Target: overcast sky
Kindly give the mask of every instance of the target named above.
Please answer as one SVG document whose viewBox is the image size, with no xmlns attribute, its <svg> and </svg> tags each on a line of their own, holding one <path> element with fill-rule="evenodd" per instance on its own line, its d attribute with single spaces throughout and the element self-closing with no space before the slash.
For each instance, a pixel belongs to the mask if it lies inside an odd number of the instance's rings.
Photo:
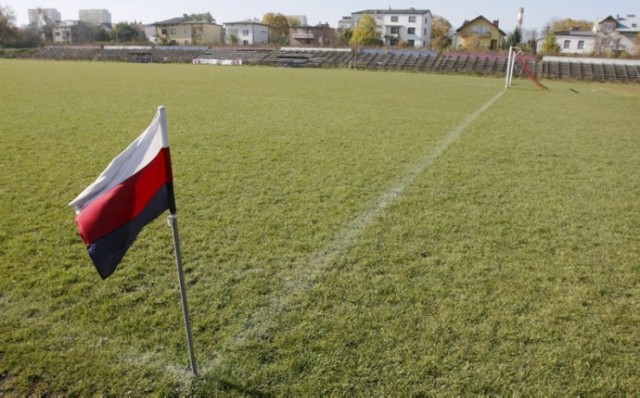
<svg viewBox="0 0 640 398">
<path fill-rule="evenodd" d="M 547 0 L 494 0 L 487 2 L 475 0 L 436 0 L 430 1 L 406 0 L 402 1 L 388 0 L 316 0 L 312 1 L 288 0 L 240 0 L 228 1 L 194 0 L 166 1 L 160 0 L 0 0 L 0 5 L 11 7 L 16 15 L 18 26 L 28 23 L 27 10 L 31 8 L 56 8 L 61 14 L 62 19 L 78 19 L 78 9 L 108 9 L 114 23 L 125 21 L 151 23 L 168 19 L 186 14 L 210 12 L 218 23 L 233 22 L 250 18 L 261 18 L 267 11 L 278 12 L 288 15 L 306 15 L 310 25 L 327 22 L 335 28 L 341 16 L 367 9 L 404 9 L 412 7 L 419 9 L 429 9 L 435 15 L 446 17 L 456 29 L 467 19 L 472 19 L 481 14 L 490 20 L 499 20 L 501 28 L 508 32 L 514 29 L 516 22 L 516 15 L 519 7 L 524 7 L 524 29 L 540 29 L 553 18 L 566 18 L 583 19 L 592 21 L 612 15 L 640 14 L 640 0 L 591 0 L 569 1 Z"/>
</svg>

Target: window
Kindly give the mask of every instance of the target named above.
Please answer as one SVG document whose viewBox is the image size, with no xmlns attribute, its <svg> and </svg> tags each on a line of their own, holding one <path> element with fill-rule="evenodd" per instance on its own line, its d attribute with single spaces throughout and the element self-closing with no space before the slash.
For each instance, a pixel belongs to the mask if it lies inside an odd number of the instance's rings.
<svg viewBox="0 0 640 398">
<path fill-rule="evenodd" d="M 415 41 L 413 40 L 409 40 L 408 41 L 407 40 L 408 46 L 413 47 L 415 47 Z"/>
<path fill-rule="evenodd" d="M 392 16 L 391 18 L 391 22 L 397 22 L 399 21 L 399 17 L 397 16 Z"/>
<path fill-rule="evenodd" d="M 408 28 L 407 30 L 407 34 L 412 35 L 416 34 L 415 33 L 415 28 Z"/>
<path fill-rule="evenodd" d="M 563 48 L 565 49 L 569 49 L 570 47 L 570 40 L 565 40 L 563 44 Z"/>
<path fill-rule="evenodd" d="M 483 25 L 481 26 L 477 26 L 472 29 L 473 33 L 480 35 L 484 35 L 488 33 L 488 27 Z"/>
<path fill-rule="evenodd" d="M 580 40 L 579 42 L 578 40 L 578 44 L 577 48 L 581 50 L 585 49 L 584 48 L 584 42 L 585 44 L 584 40 Z"/>
<path fill-rule="evenodd" d="M 175 30 L 176 29 L 172 28 L 171 27 L 170 32 L 172 35 L 175 35 Z"/>
<path fill-rule="evenodd" d="M 161 34 L 163 35 L 167 35 L 167 29 L 161 29 Z"/>
<path fill-rule="evenodd" d="M 396 26 L 397 27 L 391 27 L 391 34 L 399 34 L 400 32 L 400 27 Z"/>
<path fill-rule="evenodd" d="M 249 30 L 246 29 L 242 31 L 242 35 L 245 36 L 249 36 Z"/>
<path fill-rule="evenodd" d="M 415 23 L 416 21 L 416 16 L 409 16 L 409 22 L 411 23 Z"/>
</svg>

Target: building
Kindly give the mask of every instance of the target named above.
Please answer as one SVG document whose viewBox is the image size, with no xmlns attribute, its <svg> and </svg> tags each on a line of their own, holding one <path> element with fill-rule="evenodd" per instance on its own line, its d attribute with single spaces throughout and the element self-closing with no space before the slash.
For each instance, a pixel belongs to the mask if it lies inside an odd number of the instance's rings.
<svg viewBox="0 0 640 398">
<path fill-rule="evenodd" d="M 399 9 L 395 10 L 390 8 L 388 9 L 371 9 L 352 13 L 350 30 L 355 30 L 360 19 L 365 15 L 370 15 L 375 18 L 377 29 L 380 34 L 385 46 L 396 46 L 404 44 L 409 47 L 429 47 L 431 34 L 432 20 L 433 19 L 430 10 L 412 9 Z"/>
<path fill-rule="evenodd" d="M 205 21 L 195 21 L 189 18 L 183 17 L 178 17 L 153 24 L 156 28 L 156 38 L 157 44 L 164 45 L 176 44 L 179 45 L 202 45 L 219 44 L 223 42 L 222 27 L 223 26 Z"/>
<path fill-rule="evenodd" d="M 350 16 L 343 16 L 338 22 L 338 29 L 337 27 L 338 32 L 343 32 L 347 30 L 351 30 L 352 28 L 352 17 Z"/>
<path fill-rule="evenodd" d="M 595 32 L 589 31 L 571 30 L 573 31 L 563 31 L 553 32 L 556 37 L 556 42 L 560 49 L 560 53 L 567 54 L 585 55 L 594 53 L 595 49 Z M 542 37 L 537 40 L 537 52 L 542 53 L 546 37 Z"/>
<path fill-rule="evenodd" d="M 294 47 L 298 47 L 302 46 L 313 47 L 332 46 L 336 40 L 336 30 L 327 24 L 322 24 L 315 26 L 291 26 L 289 30 L 290 45 Z"/>
<path fill-rule="evenodd" d="M 560 49 L 560 54 L 565 54 L 607 56 L 618 56 L 624 53 L 634 56 L 640 54 L 638 38 L 640 34 L 640 20 L 634 15 L 628 15 L 624 17 L 620 16 L 615 17 L 609 16 L 595 23 L 592 31 L 581 31 L 577 30 L 552 32 L 556 38 L 556 42 Z M 537 40 L 537 50 L 542 52 L 545 36 Z"/>
<path fill-rule="evenodd" d="M 38 8 L 34 9 L 28 9 L 28 17 L 29 25 L 35 27 L 39 29 L 49 24 L 54 24 L 61 21 L 61 15 L 57 9 L 49 8 Z"/>
<path fill-rule="evenodd" d="M 83 10 L 79 10 L 79 20 L 90 25 L 98 27 L 99 26 L 106 26 L 110 27 L 112 23 L 111 16 L 110 12 L 105 9 L 87 9 Z"/>
<path fill-rule="evenodd" d="M 499 28 L 499 21 L 490 21 L 483 16 L 479 16 L 470 21 L 465 21 L 461 27 L 456 30 L 453 39 L 453 48 L 461 50 L 486 51 L 497 51 L 501 49 L 505 41 L 506 33 Z"/>
<path fill-rule="evenodd" d="M 76 44 L 93 43 L 95 36 L 95 27 L 84 22 L 71 20 L 64 21 L 60 21 L 55 24 L 52 29 L 53 43 L 56 44 Z"/>
<path fill-rule="evenodd" d="M 594 24 L 595 41 L 594 48 L 594 52 L 598 55 L 619 55 L 622 53 L 626 53 L 630 55 L 638 55 L 640 52 L 638 39 L 640 34 L 640 19 L 634 14 L 630 14 L 626 16 L 609 16 Z"/>
<path fill-rule="evenodd" d="M 231 22 L 224 23 L 225 29 L 225 41 L 227 44 L 248 46 L 246 45 L 265 45 L 270 43 L 270 26 L 256 21 L 248 20 L 247 21 Z"/>
</svg>

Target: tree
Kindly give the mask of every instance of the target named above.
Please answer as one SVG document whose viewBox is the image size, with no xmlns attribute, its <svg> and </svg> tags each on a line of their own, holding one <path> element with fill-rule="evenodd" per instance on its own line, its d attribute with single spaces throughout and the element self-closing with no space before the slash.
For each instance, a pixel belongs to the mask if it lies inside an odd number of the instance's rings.
<svg viewBox="0 0 640 398">
<path fill-rule="evenodd" d="M 287 19 L 289 26 L 298 26 L 302 25 L 301 19 L 295 16 L 288 16 Z"/>
<path fill-rule="evenodd" d="M 288 19 L 284 15 L 280 13 L 275 14 L 270 11 L 263 16 L 262 23 L 271 26 L 272 42 L 280 45 L 288 43 L 289 33 L 289 27 L 290 27 Z"/>
<path fill-rule="evenodd" d="M 436 50 L 444 50 L 450 47 L 452 43 L 451 35 L 450 35 L 452 27 L 451 23 L 445 18 L 441 16 L 434 15 L 432 20 L 431 41 L 431 47 Z"/>
<path fill-rule="evenodd" d="M 91 43 L 95 41 L 97 29 L 93 26 L 87 23 L 81 22 L 83 21 L 78 21 L 77 25 L 73 27 L 73 34 L 74 38 L 73 39 L 74 43 Z"/>
<path fill-rule="evenodd" d="M 340 45 L 344 46 L 348 46 L 351 39 L 353 35 L 353 31 L 350 29 L 345 29 L 341 31 L 340 31 L 338 35 L 338 41 Z"/>
<path fill-rule="evenodd" d="M 520 30 L 517 26 L 512 33 L 507 37 L 506 46 L 509 46 L 518 47 L 522 41 L 522 35 Z"/>
<path fill-rule="evenodd" d="M 124 22 L 116 24 L 111 33 L 112 35 L 112 39 L 118 42 L 137 42 L 144 41 L 145 39 L 144 33 L 139 29 L 137 25 Z"/>
<path fill-rule="evenodd" d="M 40 46 L 42 43 L 42 38 L 40 33 L 34 26 L 29 26 L 19 31 L 19 36 L 17 44 L 16 42 L 16 47 L 21 48 L 32 48 Z"/>
<path fill-rule="evenodd" d="M 522 34 L 522 41 L 523 45 L 521 47 L 523 51 L 531 53 L 536 55 L 537 50 L 537 46 L 538 32 L 536 29 L 523 29 Z"/>
<path fill-rule="evenodd" d="M 545 30 L 551 30 L 552 32 L 567 31 L 577 30 L 582 31 L 590 31 L 593 27 L 593 21 L 581 20 L 576 20 L 569 18 L 563 19 L 553 19 L 545 25 Z"/>
<path fill-rule="evenodd" d="M 362 16 L 355 29 L 350 40 L 350 45 L 355 47 L 360 46 L 381 46 L 383 43 L 377 30 L 375 20 L 371 15 L 366 14 Z"/>
<path fill-rule="evenodd" d="M 556 54 L 560 51 L 560 47 L 557 43 L 557 37 L 552 33 L 551 33 L 546 36 L 542 46 L 541 52 L 544 54 L 551 55 Z"/>
<path fill-rule="evenodd" d="M 16 42 L 18 38 L 18 30 L 15 26 L 15 16 L 12 9 L 9 6 L 5 7 L 0 5 L 0 46 L 13 46 Z"/>
<path fill-rule="evenodd" d="M 111 36 L 109 32 L 104 29 L 105 28 L 99 27 L 95 35 L 95 41 L 98 42 L 107 42 L 111 41 Z"/>
<path fill-rule="evenodd" d="M 194 21 L 205 21 L 209 23 L 215 23 L 215 20 L 210 12 L 209 12 L 204 13 L 183 14 L 184 19 L 185 17 Z"/>
</svg>

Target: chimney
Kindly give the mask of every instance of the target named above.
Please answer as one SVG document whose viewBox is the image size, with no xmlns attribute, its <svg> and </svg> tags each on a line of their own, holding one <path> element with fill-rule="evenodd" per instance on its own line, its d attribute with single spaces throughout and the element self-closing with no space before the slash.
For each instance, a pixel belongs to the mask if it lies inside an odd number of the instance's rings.
<svg viewBox="0 0 640 398">
<path fill-rule="evenodd" d="M 524 8 L 522 7 L 520 7 L 518 12 L 517 15 L 517 23 L 516 25 L 519 30 L 522 31 L 523 22 Z"/>
<path fill-rule="evenodd" d="M 499 28 L 499 20 L 494 20 L 493 22 L 493 26 L 494 25 Z"/>
</svg>

